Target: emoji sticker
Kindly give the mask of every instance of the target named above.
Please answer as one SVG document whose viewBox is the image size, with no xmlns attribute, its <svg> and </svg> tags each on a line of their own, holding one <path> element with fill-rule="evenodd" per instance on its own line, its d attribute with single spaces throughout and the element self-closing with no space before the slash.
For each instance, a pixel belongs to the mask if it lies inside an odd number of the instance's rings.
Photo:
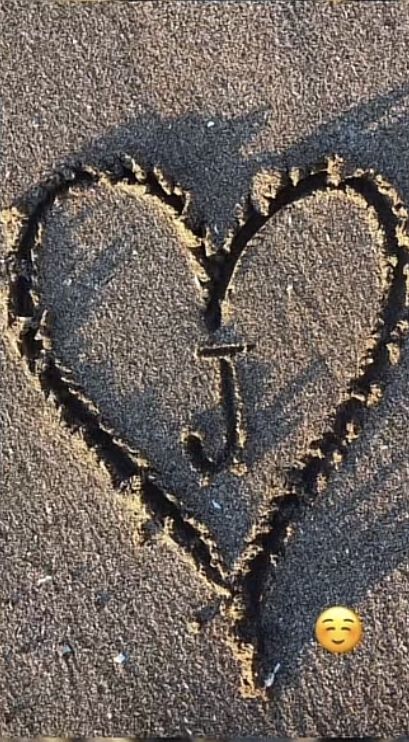
<svg viewBox="0 0 409 742">
<path fill-rule="evenodd" d="M 340 606 L 334 606 L 324 611 L 318 618 L 315 625 L 315 633 L 318 643 L 330 652 L 335 653 L 346 653 L 355 649 L 362 639 L 363 631 L 362 623 L 360 618 L 355 612 L 348 608 Z"/>
</svg>

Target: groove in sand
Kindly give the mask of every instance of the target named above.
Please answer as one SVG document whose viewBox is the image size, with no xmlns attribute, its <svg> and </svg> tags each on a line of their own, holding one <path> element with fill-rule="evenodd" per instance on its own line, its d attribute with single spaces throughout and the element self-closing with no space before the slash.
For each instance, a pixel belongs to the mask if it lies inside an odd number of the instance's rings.
<svg viewBox="0 0 409 742">
<path fill-rule="evenodd" d="M 264 647 L 260 619 L 260 603 L 267 572 L 271 567 L 271 557 L 283 556 L 288 528 L 326 482 L 335 464 L 343 459 L 352 440 L 358 436 L 368 408 L 380 400 L 395 349 L 397 353 L 408 328 L 406 274 L 408 237 L 406 227 L 407 215 L 397 193 L 375 173 L 361 171 L 334 178 L 330 161 L 298 179 L 280 174 L 281 184 L 274 197 L 267 197 L 267 213 L 258 212 L 249 199 L 246 212 L 230 240 L 221 251 L 209 256 L 206 247 L 204 227 L 188 225 L 186 217 L 188 197 L 157 171 L 147 173 L 127 158 L 100 170 L 81 167 L 60 173 L 39 188 L 34 204 L 21 207 L 22 228 L 13 244 L 8 262 L 9 284 L 8 323 L 17 336 L 18 347 L 31 373 L 37 376 L 45 395 L 51 397 L 68 428 L 80 432 L 86 444 L 106 466 L 116 487 L 131 491 L 136 480 L 143 504 L 161 522 L 168 525 L 172 538 L 190 557 L 200 572 L 227 600 L 226 609 L 232 620 L 229 640 L 235 653 L 242 660 L 244 691 L 250 694 L 264 692 L 259 669 L 259 657 Z M 47 311 L 36 289 L 36 257 L 41 245 L 45 219 L 56 198 L 75 187 L 84 189 L 107 180 L 113 186 L 122 185 L 139 189 L 162 202 L 195 238 L 195 247 L 190 250 L 202 278 L 201 284 L 204 294 L 204 315 L 210 332 L 217 330 L 222 324 L 222 305 L 240 257 L 251 240 L 274 214 L 286 206 L 318 191 L 337 190 L 364 200 L 375 215 L 382 236 L 383 256 L 388 267 L 384 279 L 384 294 L 378 318 L 368 343 L 369 352 L 364 356 L 358 376 L 350 380 L 347 399 L 334 410 L 331 428 L 318 440 L 312 442 L 301 466 L 288 472 L 282 494 L 272 499 L 269 511 L 258 525 L 235 573 L 229 574 L 212 536 L 203 525 L 181 511 L 176 496 L 163 490 L 156 482 L 154 469 L 112 431 L 103 426 L 97 409 L 72 382 L 58 362 L 53 351 L 52 328 L 47 327 Z M 223 359 L 221 349 L 210 346 L 202 351 L 203 357 L 220 357 L 221 398 L 225 401 L 228 433 L 224 460 L 234 458 L 239 440 L 244 440 L 238 395 L 232 394 L 232 363 L 228 357 L 248 349 L 243 346 L 226 348 Z M 207 470 L 210 465 L 198 455 L 197 466 Z"/>
</svg>

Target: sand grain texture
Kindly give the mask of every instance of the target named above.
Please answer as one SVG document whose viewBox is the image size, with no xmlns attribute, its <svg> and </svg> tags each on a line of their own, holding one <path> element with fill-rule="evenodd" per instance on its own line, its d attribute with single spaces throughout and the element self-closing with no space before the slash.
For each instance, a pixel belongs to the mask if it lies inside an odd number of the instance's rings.
<svg viewBox="0 0 409 742">
<path fill-rule="evenodd" d="M 366 418 L 363 435 L 313 505 L 300 510 L 290 529 L 284 557 L 272 564 L 262 596 L 260 663 L 266 677 L 278 661 L 282 665 L 267 701 L 244 699 L 239 692 L 241 667 L 225 640 L 229 622 L 224 612 L 194 634 L 195 617 L 214 606 L 218 596 L 155 522 L 147 525 L 154 537 L 141 547 L 139 501 L 119 494 L 80 438 L 62 427 L 58 413 L 24 369 L 6 327 L 5 261 L 11 229 L 0 242 L 2 323 L 0 394 L 0 552 L 3 563 L 0 622 L 0 730 L 5 734 L 175 734 L 393 736 L 407 732 L 408 620 L 408 347 L 401 348 L 400 363 L 388 370 L 385 398 Z M 1 208 L 10 228 L 11 207 L 39 198 L 34 187 L 63 164 L 99 165 L 123 153 L 168 172 L 191 196 L 188 211 L 192 223 L 207 222 L 212 250 L 223 244 L 259 173 L 306 167 L 335 152 L 356 167 L 376 169 L 409 204 L 408 111 L 408 3 L 173 2 L 113 3 L 0 0 L 1 155 Z M 55 350 L 100 410 L 103 421 L 153 462 L 163 481 L 210 531 L 230 566 L 238 564 L 250 532 L 274 492 L 281 492 L 282 475 L 321 435 L 356 372 L 382 298 L 384 276 L 377 232 L 369 210 L 348 195 L 315 193 L 278 212 L 252 240 L 238 262 L 224 308 L 218 340 L 256 343 L 253 351 L 236 363 L 249 442 L 245 449 L 247 473 L 223 472 L 206 485 L 190 464 L 180 438 L 186 427 L 201 430 L 211 453 L 221 449 L 224 431 L 216 365 L 198 358 L 194 350 L 210 336 L 203 319 L 203 295 L 188 249 L 190 238 L 161 205 L 125 189 L 98 185 L 57 200 L 48 215 L 38 280 L 53 317 Z M 311 640 L 317 613 L 330 602 L 343 602 L 357 607 L 365 619 L 366 639 L 357 652 L 343 659 L 325 655 Z"/>
</svg>

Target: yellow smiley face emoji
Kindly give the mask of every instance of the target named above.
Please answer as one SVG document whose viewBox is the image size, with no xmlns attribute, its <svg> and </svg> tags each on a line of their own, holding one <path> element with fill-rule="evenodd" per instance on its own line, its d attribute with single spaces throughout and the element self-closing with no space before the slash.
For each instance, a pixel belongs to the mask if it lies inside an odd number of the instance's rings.
<svg viewBox="0 0 409 742">
<path fill-rule="evenodd" d="M 350 609 L 340 606 L 334 606 L 324 611 L 318 618 L 315 625 L 315 634 L 318 641 L 324 648 L 333 653 L 346 653 L 352 650 L 358 645 L 361 640 L 363 632 L 363 628 L 361 620 L 357 614 Z"/>
</svg>

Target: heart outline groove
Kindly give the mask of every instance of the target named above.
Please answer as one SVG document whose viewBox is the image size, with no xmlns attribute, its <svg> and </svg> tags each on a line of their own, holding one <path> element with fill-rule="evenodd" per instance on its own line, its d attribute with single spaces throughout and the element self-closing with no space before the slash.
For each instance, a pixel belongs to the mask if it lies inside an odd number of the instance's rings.
<svg viewBox="0 0 409 742">
<path fill-rule="evenodd" d="M 219 250 L 209 252 L 205 225 L 192 225 L 188 217 L 189 195 L 156 169 L 146 171 L 127 155 L 121 155 L 108 165 L 97 168 L 82 165 L 57 172 L 35 191 L 36 196 L 7 211 L 10 217 L 18 215 L 22 225 L 12 242 L 7 264 L 9 282 L 8 327 L 16 337 L 19 351 L 31 374 L 37 378 L 46 398 L 51 398 L 68 428 L 80 433 L 86 444 L 106 467 L 116 488 L 125 492 L 137 492 L 146 510 L 167 529 L 176 544 L 188 554 L 198 570 L 220 595 L 230 620 L 229 640 L 234 653 L 242 662 L 244 695 L 267 694 L 261 671 L 263 636 L 260 615 L 260 605 L 267 571 L 272 568 L 272 558 L 283 557 L 288 527 L 314 499 L 321 481 L 326 483 L 337 461 L 344 459 L 351 441 L 359 436 L 368 409 L 380 401 L 390 367 L 408 332 L 406 270 L 408 259 L 409 235 L 407 225 L 408 214 L 398 193 L 378 174 L 371 170 L 350 170 L 336 155 L 305 171 L 296 169 L 276 174 L 276 186 L 265 198 L 264 209 L 256 208 L 250 195 L 232 234 Z M 166 491 L 157 483 L 155 470 L 117 434 L 102 424 L 98 410 L 60 365 L 53 349 L 52 328 L 47 310 L 37 289 L 36 264 L 45 229 L 44 222 L 57 197 L 65 195 L 73 188 L 86 189 L 105 181 L 114 186 L 123 183 L 150 195 L 168 207 L 196 238 L 198 247 L 188 248 L 206 280 L 202 282 L 204 301 L 204 318 L 210 335 L 221 326 L 223 304 L 236 266 L 250 241 L 274 215 L 287 206 L 320 191 L 349 189 L 362 198 L 374 213 L 383 236 L 382 255 L 387 269 L 380 311 L 358 374 L 348 385 L 348 397 L 333 410 L 331 428 L 326 430 L 318 441 L 313 441 L 301 465 L 286 472 L 283 479 L 283 492 L 272 496 L 268 514 L 257 523 L 254 537 L 243 553 L 239 570 L 229 572 L 213 538 L 204 525 L 181 509 L 176 495 Z"/>
</svg>

